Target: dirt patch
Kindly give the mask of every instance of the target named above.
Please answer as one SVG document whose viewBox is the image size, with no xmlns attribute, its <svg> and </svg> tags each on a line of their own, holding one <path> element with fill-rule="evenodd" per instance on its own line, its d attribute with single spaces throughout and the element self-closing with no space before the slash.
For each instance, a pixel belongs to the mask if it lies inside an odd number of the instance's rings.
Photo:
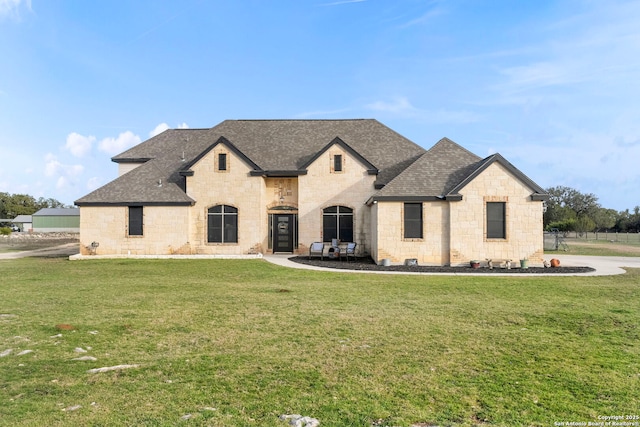
<svg viewBox="0 0 640 427">
<path fill-rule="evenodd" d="M 518 268 L 507 269 L 497 268 L 492 269 L 486 268 L 482 268 L 474 269 L 470 267 L 423 266 L 418 265 L 412 266 L 397 265 L 391 266 L 383 266 L 375 264 L 371 258 L 358 258 L 354 261 L 324 260 L 313 258 L 309 261 L 308 257 L 300 256 L 290 258 L 290 260 L 297 263 L 319 267 L 361 271 L 377 271 L 400 272 L 425 273 L 438 273 L 491 274 L 566 274 L 585 273 L 595 271 L 595 269 L 588 267 L 565 267 L 561 266 L 556 268 L 530 267 L 526 269 Z"/>
<path fill-rule="evenodd" d="M 8 236 L 0 236 L 0 258 L 17 258 L 25 256 L 48 257 L 68 257 L 79 252 L 79 233 L 55 233 L 13 233 Z"/>
</svg>

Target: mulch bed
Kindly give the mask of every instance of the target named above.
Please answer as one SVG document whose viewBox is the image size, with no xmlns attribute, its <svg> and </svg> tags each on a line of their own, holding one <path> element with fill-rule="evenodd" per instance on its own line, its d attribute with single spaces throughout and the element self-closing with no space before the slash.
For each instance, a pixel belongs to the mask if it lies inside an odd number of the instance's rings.
<svg viewBox="0 0 640 427">
<path fill-rule="evenodd" d="M 391 266 L 387 266 L 377 265 L 370 257 L 364 258 L 358 258 L 354 261 L 326 259 L 312 258 L 310 261 L 307 256 L 299 256 L 290 258 L 291 261 L 299 263 L 318 267 L 362 271 L 381 271 L 402 272 L 425 273 L 448 273 L 481 274 L 548 274 L 585 273 L 595 271 L 595 269 L 588 267 L 566 267 L 562 266 L 555 268 L 531 267 L 526 269 L 518 268 L 505 269 L 499 268 L 490 269 L 485 267 L 476 269 L 469 267 L 423 266 L 418 265 L 414 266 L 395 265 Z"/>
</svg>

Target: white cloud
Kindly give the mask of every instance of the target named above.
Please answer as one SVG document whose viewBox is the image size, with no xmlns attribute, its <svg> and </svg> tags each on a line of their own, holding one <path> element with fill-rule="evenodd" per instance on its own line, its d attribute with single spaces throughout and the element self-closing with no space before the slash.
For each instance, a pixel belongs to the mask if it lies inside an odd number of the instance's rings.
<svg viewBox="0 0 640 427">
<path fill-rule="evenodd" d="M 156 126 L 149 134 L 150 137 L 153 137 L 169 129 L 170 129 L 170 127 L 167 123 L 163 122 Z M 189 125 L 184 122 L 175 127 L 178 129 L 188 129 Z"/>
<path fill-rule="evenodd" d="M 69 182 L 67 178 L 63 176 L 60 176 L 57 181 L 56 184 L 56 188 L 60 190 L 68 186 L 69 184 Z"/>
<path fill-rule="evenodd" d="M 106 138 L 102 140 L 99 144 L 99 149 L 104 152 L 108 154 L 114 155 L 122 152 L 131 147 L 140 143 L 141 141 L 140 137 L 134 134 L 130 130 L 122 133 L 116 138 Z"/>
<path fill-rule="evenodd" d="M 45 165 L 44 172 L 45 176 L 49 178 L 49 182 L 55 180 L 56 184 L 55 185 L 56 189 L 61 190 L 73 184 L 75 178 L 84 172 L 84 166 L 78 164 L 70 165 L 65 164 L 59 161 L 55 155 L 50 153 L 45 156 Z"/>
<path fill-rule="evenodd" d="M 0 0 L 0 17 L 7 16 L 17 18 L 19 15 L 19 10 L 23 4 L 30 12 L 31 10 L 31 0 Z"/>
<path fill-rule="evenodd" d="M 93 144 L 97 139 L 93 136 L 84 136 L 74 132 L 67 136 L 66 144 L 65 145 L 65 149 L 69 150 L 74 156 L 78 157 L 82 157 L 88 153 L 91 149 Z"/>
<path fill-rule="evenodd" d="M 395 113 L 401 113 L 412 112 L 416 110 L 406 97 L 396 97 L 393 101 L 389 102 L 385 101 L 377 101 L 373 103 L 365 105 L 366 108 L 376 111 Z"/>
<path fill-rule="evenodd" d="M 454 111 L 442 109 L 434 110 L 426 110 L 417 108 L 411 104 L 407 97 L 397 97 L 390 101 L 378 101 L 365 105 L 365 108 L 381 113 L 386 113 L 406 118 L 415 119 L 425 123 L 454 123 L 456 124 L 476 122 L 480 120 L 480 114 L 462 110 L 458 111 Z"/>
<path fill-rule="evenodd" d="M 84 171 L 84 166 L 80 165 L 67 165 L 60 162 L 55 155 L 50 153 L 45 156 L 45 168 L 44 172 L 47 177 L 63 176 L 71 177 L 79 175 Z"/>
<path fill-rule="evenodd" d="M 155 127 L 149 134 L 150 137 L 153 137 L 171 128 L 169 126 L 168 124 L 163 122 Z"/>
<path fill-rule="evenodd" d="M 100 187 L 102 183 L 102 179 L 98 177 L 92 177 L 87 181 L 86 188 L 90 191 L 92 191 Z"/>
</svg>

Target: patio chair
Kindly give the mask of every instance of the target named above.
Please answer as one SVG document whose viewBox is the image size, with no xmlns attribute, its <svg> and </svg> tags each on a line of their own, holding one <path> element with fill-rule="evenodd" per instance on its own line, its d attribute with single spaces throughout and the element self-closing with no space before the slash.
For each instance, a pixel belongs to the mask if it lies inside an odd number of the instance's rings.
<svg viewBox="0 0 640 427">
<path fill-rule="evenodd" d="M 309 250 L 309 258 L 310 260 L 312 256 L 320 256 L 323 261 L 324 243 L 320 242 L 314 242 L 310 245 Z"/>
<path fill-rule="evenodd" d="M 348 243 L 346 248 L 341 254 L 341 256 L 343 252 L 349 262 L 350 255 L 355 261 L 356 256 L 355 255 L 355 251 L 357 244 L 358 243 L 353 242 L 349 243 Z"/>
</svg>

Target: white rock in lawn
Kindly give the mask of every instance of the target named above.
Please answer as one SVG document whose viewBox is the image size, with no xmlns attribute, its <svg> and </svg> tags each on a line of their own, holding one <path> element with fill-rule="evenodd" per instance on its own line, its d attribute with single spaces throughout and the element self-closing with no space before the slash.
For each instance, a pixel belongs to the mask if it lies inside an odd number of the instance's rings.
<svg viewBox="0 0 640 427">
<path fill-rule="evenodd" d="M 4 357 L 9 355 L 14 350 L 12 349 L 7 349 L 1 352 L 0 353 L 0 357 Z"/>
<path fill-rule="evenodd" d="M 33 350 L 24 350 L 22 351 L 18 353 L 17 352 L 17 356 L 20 356 L 28 354 L 33 353 Z"/>
<path fill-rule="evenodd" d="M 75 411 L 83 407 L 80 405 L 74 405 L 66 408 L 62 409 L 62 411 Z"/>
<path fill-rule="evenodd" d="M 88 370 L 87 373 L 102 373 L 112 371 L 139 367 L 141 365 L 135 364 L 122 364 L 124 365 L 119 365 L 108 367 L 97 368 Z"/>
<path fill-rule="evenodd" d="M 79 353 L 85 353 L 88 351 L 80 347 L 76 347 L 74 350 L 74 352 Z"/>
<path fill-rule="evenodd" d="M 74 361 L 97 361 L 97 358 L 96 358 L 92 356 L 82 356 L 77 358 L 71 359 Z"/>
<path fill-rule="evenodd" d="M 320 421 L 314 418 L 306 416 L 302 416 L 298 414 L 294 414 L 288 415 L 284 414 L 279 417 L 282 420 L 289 420 L 289 425 L 296 427 L 316 427 L 320 425 Z"/>
</svg>

